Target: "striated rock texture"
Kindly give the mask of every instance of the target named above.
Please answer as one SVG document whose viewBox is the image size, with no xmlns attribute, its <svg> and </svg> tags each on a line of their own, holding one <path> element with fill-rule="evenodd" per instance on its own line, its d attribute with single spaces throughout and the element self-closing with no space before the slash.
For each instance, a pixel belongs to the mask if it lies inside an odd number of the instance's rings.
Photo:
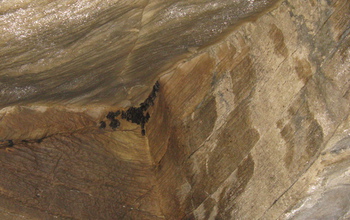
<svg viewBox="0 0 350 220">
<path fill-rule="evenodd" d="M 206 0 L 177 1 L 141 0 L 126 1 L 112 0 L 54 1 L 43 0 L 37 1 L 6 0 L 0 3 L 1 56 L 0 67 L 0 102 L 2 107 L 15 104 L 38 103 L 65 103 L 81 105 L 91 103 L 125 106 L 138 104 L 146 98 L 149 88 L 156 80 L 161 72 L 195 51 L 199 48 L 212 43 L 243 20 L 250 19 L 274 5 L 277 0 L 236 1 L 224 0 L 214 2 Z"/>
<path fill-rule="evenodd" d="M 165 3 L 154 1 L 90 1 L 85 4 L 38 1 L 18 1 L 16 5 L 6 1 L 1 2 L 3 36 L 1 52 L 4 57 L 0 65 L 0 99 L 3 107 L 0 112 L 0 219 L 345 219 L 350 218 L 350 48 L 350 2 L 346 0 L 330 1 L 281 1 L 277 6 L 275 1 L 219 1 L 215 3 L 204 1 L 169 1 Z M 157 79 L 160 85 L 156 97 L 140 117 L 150 116 L 143 136 L 142 127 L 116 114 L 114 119 L 106 118 L 109 112 L 124 111 L 145 101 Z M 113 129 L 109 123 L 117 120 L 121 124 Z"/>
<path fill-rule="evenodd" d="M 263 16 L 255 22 L 242 25 L 236 31 L 221 42 L 205 50 L 172 70 L 160 80 L 163 85 L 160 99 L 151 122 L 157 124 L 148 136 L 151 153 L 159 167 L 156 173 L 159 184 L 160 193 L 164 198 L 161 204 L 166 216 L 189 219 L 348 219 L 350 207 L 349 172 L 349 147 L 350 77 L 349 48 L 350 6 L 349 1 L 307 1 L 283 1 L 278 8 Z M 159 132 L 166 135 L 159 139 Z"/>
</svg>

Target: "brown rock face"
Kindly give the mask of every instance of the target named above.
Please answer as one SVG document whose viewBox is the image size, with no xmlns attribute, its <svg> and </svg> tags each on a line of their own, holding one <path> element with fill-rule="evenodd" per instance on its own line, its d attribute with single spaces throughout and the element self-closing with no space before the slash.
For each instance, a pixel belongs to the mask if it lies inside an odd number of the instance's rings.
<svg viewBox="0 0 350 220">
<path fill-rule="evenodd" d="M 283 1 L 276 5 L 274 1 L 197 1 L 179 2 L 137 1 L 131 2 L 95 0 L 84 6 L 72 4 L 71 8 L 42 1 L 14 6 L 3 3 L 2 23 L 5 28 L 11 13 L 32 12 L 43 6 L 45 13 L 34 15 L 29 21 L 38 20 L 40 28 L 16 26 L 5 35 L 8 45 L 0 50 L 5 55 L 0 72 L 0 93 L 3 107 L 0 111 L 0 219 L 350 219 L 350 136 L 350 4 L 348 0 L 328 1 Z M 75 11 L 80 17 L 71 17 L 70 22 L 77 24 L 77 31 L 73 33 L 69 21 L 62 23 L 62 32 L 42 24 L 56 24 L 48 12 L 53 6 L 64 12 Z M 159 83 L 159 89 L 151 91 L 156 79 Z M 15 47 L 16 43 L 31 45 L 26 48 Z M 49 31 L 57 31 L 56 37 L 48 39 L 53 34 Z M 39 32 L 17 32 L 20 30 L 34 30 Z M 38 49 L 40 39 L 45 47 Z M 107 36 L 105 43 L 100 40 Z"/>
</svg>

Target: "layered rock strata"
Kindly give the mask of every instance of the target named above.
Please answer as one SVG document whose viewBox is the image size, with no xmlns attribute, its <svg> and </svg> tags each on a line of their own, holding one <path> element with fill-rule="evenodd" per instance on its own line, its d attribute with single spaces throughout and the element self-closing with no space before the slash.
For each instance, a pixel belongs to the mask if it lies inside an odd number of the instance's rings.
<svg viewBox="0 0 350 220">
<path fill-rule="evenodd" d="M 350 217 L 349 163 L 350 129 L 350 52 L 349 48 L 350 4 L 347 0 L 329 1 L 286 1 L 258 18 L 254 17 L 275 2 L 251 1 L 239 4 L 223 1 L 215 5 L 203 1 L 199 3 L 179 3 L 135 2 L 133 9 L 120 2 L 99 8 L 106 13 L 95 14 L 96 31 L 76 39 L 65 32 L 61 34 L 74 41 L 65 48 L 72 48 L 72 54 L 47 60 L 46 66 L 39 62 L 23 65 L 24 61 L 39 49 L 8 57 L 8 66 L 2 68 L 2 106 L 0 126 L 0 171 L 3 178 L 0 182 L 0 218 L 5 219 L 206 219 L 346 219 Z M 124 111 L 145 102 L 156 80 L 159 80 L 159 89 L 153 104 L 141 115 L 148 118 L 143 127 L 120 115 L 111 117 L 121 123 L 117 127 L 109 126 L 108 112 Z M 131 35 L 124 35 L 119 32 L 112 36 L 125 36 L 118 39 L 134 39 L 131 44 L 117 44 L 117 38 L 100 48 L 100 34 L 115 30 L 111 27 L 119 27 Z M 82 32 L 90 23 L 82 18 L 76 19 Z M 122 23 L 122 18 L 112 14 L 113 10 L 120 10 L 129 20 Z M 93 56 L 86 50 L 101 49 L 100 55 Z M 256 20 L 233 26 L 243 21 L 235 18 L 252 18 Z M 244 10 L 234 14 L 232 10 L 236 4 Z M 21 39 L 8 34 L 10 44 Z M 29 90 L 40 84 L 42 90 Z M 168 36 L 178 31 L 184 34 L 176 36 Z M 67 91 L 61 100 L 60 89 Z M 70 60 L 59 64 L 57 58 Z M 26 34 L 22 42 L 31 42 Z M 103 52 L 108 55 L 111 59 L 103 59 Z M 75 52 L 82 54 L 71 60 Z M 101 126 L 100 121 L 107 121 L 106 126 Z M 167 26 L 169 33 L 161 34 Z M 75 62 L 83 69 L 78 71 Z M 91 70 L 89 76 L 82 73 Z"/>
</svg>

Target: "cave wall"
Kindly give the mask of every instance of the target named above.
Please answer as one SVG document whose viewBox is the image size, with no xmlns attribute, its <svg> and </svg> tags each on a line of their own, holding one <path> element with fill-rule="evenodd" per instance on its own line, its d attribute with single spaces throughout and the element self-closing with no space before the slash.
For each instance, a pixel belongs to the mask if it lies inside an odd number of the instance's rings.
<svg viewBox="0 0 350 220">
<path fill-rule="evenodd" d="M 16 0 L 14 1 L 1 1 L 0 6 L 0 28 L 2 35 L 0 53 L 3 59 L 0 60 L 0 107 L 31 104 L 42 105 L 58 104 L 78 106 L 95 104 L 102 105 L 113 105 L 121 107 L 134 106 L 144 101 L 160 73 L 201 48 L 218 41 L 220 37 L 228 33 L 242 21 L 252 19 L 275 5 L 279 0 L 237 1 L 223 0 L 215 2 L 204 0 L 179 1 L 141 0 L 126 1 L 112 0 L 54 1 L 41 0 L 37 1 L 32 0 L 24 1 Z"/>
<path fill-rule="evenodd" d="M 162 213 L 159 207 L 159 195 L 155 179 L 153 162 L 150 156 L 146 137 L 141 134 L 140 126 L 123 120 L 117 130 L 108 127 L 109 121 L 105 117 L 111 109 L 73 109 L 46 107 L 33 107 L 23 106 L 9 109 L 5 109 L 1 112 L 0 135 L 6 139 L 0 141 L 0 219 L 4 220 L 23 219 L 161 219 Z M 106 128 L 101 128 L 99 123 L 101 119 L 107 122 Z"/>
<path fill-rule="evenodd" d="M 253 22 L 244 24 L 221 42 L 203 50 L 164 74 L 160 80 L 162 86 L 158 103 L 154 110 L 151 131 L 148 137 L 151 152 L 157 167 L 156 177 L 159 183 L 160 192 L 163 196 L 162 207 L 165 216 L 177 219 L 268 219 L 289 218 L 294 219 L 347 218 L 349 209 L 349 189 L 346 183 L 349 179 L 347 172 L 349 163 L 349 91 L 350 87 L 349 60 L 349 1 L 283 1 L 279 7 Z"/>
<path fill-rule="evenodd" d="M 4 35 L 0 52 L 4 55 L 0 65 L 0 99 L 2 107 L 0 114 L 0 198 L 0 218 L 5 219 L 210 219 L 319 219 L 326 218 L 349 219 L 349 161 L 350 131 L 349 17 L 350 5 L 348 0 L 283 1 L 277 6 L 275 1 L 222 1 L 216 5 L 208 1 L 169 2 L 147 1 L 95 1 L 85 5 L 73 4 L 70 8 L 55 2 L 38 1 L 18 2 L 17 6 L 5 1 L 1 3 Z M 121 110 L 144 101 L 157 78 L 161 86 L 154 104 L 148 111 L 151 117 L 143 137 L 141 127 L 120 118 L 121 126 L 116 129 L 98 127 L 109 111 Z M 41 7 L 45 13 L 30 17 L 20 26 L 8 29 L 14 15 L 31 15 Z M 55 18 L 55 12 L 48 10 L 54 6 L 61 12 L 76 12 L 77 17 Z M 20 32 L 36 18 L 39 26 L 27 28 L 35 32 Z M 73 25 L 77 31 L 70 32 Z"/>
</svg>

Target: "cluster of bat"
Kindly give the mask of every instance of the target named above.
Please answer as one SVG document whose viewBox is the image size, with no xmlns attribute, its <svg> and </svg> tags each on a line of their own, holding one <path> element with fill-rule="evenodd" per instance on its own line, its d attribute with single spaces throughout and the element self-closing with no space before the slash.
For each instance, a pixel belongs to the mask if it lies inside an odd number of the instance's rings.
<svg viewBox="0 0 350 220">
<path fill-rule="evenodd" d="M 110 122 L 109 126 L 114 130 L 118 127 L 120 126 L 120 121 L 117 119 L 115 118 L 119 116 L 121 112 L 120 111 L 119 109 L 117 112 L 109 112 L 106 117 L 106 118 L 111 121 Z M 100 124 L 100 128 L 104 128 L 106 127 L 106 123 L 105 121 L 101 121 Z"/>
<path fill-rule="evenodd" d="M 131 107 L 124 111 L 109 112 L 106 117 L 109 121 L 110 121 L 109 126 L 114 130 L 120 126 L 120 121 L 116 118 L 121 114 L 121 118 L 141 126 L 141 131 L 142 135 L 145 135 L 145 125 L 148 121 L 150 117 L 149 113 L 147 111 L 149 107 L 154 105 L 154 101 L 156 97 L 160 87 L 158 80 L 153 87 L 152 91 L 146 100 L 137 107 Z M 100 124 L 100 128 L 105 128 L 107 124 L 106 123 L 105 121 L 101 121 Z"/>
<path fill-rule="evenodd" d="M 14 145 L 14 144 L 13 140 L 0 140 L 0 148 L 2 148 L 13 147 Z"/>
<path fill-rule="evenodd" d="M 42 142 L 44 138 L 42 138 L 40 139 L 23 140 L 19 140 L 17 141 L 11 140 L 0 140 L 0 149 L 13 147 L 15 144 L 24 143 L 40 143 Z"/>
<path fill-rule="evenodd" d="M 150 119 L 150 115 L 147 111 L 149 107 L 154 105 L 154 102 L 160 87 L 158 80 L 154 85 L 150 94 L 146 100 L 137 107 L 131 107 L 124 111 L 109 112 L 106 117 L 110 121 L 109 126 L 114 130 L 118 128 L 121 124 L 117 117 L 121 115 L 121 118 L 141 126 L 141 132 L 144 136 L 146 132 L 145 129 L 145 125 L 148 121 Z M 13 140 L 0 140 L 0 148 L 7 148 L 12 147 L 20 142 L 25 143 L 41 143 L 44 138 L 39 139 L 25 140 L 20 140 L 15 143 Z M 100 121 L 100 128 L 104 129 L 107 125 L 105 121 Z"/>
</svg>

